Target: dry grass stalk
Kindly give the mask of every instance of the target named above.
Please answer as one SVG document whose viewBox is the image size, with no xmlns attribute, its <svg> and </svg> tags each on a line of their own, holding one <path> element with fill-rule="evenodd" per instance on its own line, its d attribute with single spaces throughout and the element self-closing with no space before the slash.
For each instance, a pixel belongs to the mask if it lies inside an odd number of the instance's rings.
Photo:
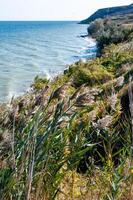
<svg viewBox="0 0 133 200">
<path fill-rule="evenodd" d="M 130 163 L 130 168 L 132 168 L 133 166 L 133 99 L 132 84 L 132 77 L 130 77 L 129 80 L 129 89 L 128 87 L 129 98 L 130 106 L 129 104 L 130 109 L 131 119 L 131 133 L 132 131 L 131 140 L 131 156 L 130 160 L 131 158 Z M 131 174 L 131 186 L 130 195 L 130 199 L 132 199 L 133 197 L 133 177 Z"/>
</svg>

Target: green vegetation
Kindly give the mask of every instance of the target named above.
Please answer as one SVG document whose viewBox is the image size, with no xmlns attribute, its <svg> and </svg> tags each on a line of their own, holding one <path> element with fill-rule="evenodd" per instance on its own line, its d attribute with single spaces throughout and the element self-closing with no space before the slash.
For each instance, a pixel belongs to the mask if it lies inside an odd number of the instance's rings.
<svg viewBox="0 0 133 200">
<path fill-rule="evenodd" d="M 95 37 L 101 44 L 99 48 L 101 55 L 93 60 L 85 62 L 80 61 L 72 65 L 61 75 L 50 81 L 36 76 L 31 92 L 11 101 L 10 105 L 1 105 L 0 110 L 0 199 L 5 200 L 50 200 L 54 199 L 59 200 L 127 200 L 133 198 L 133 157 L 132 153 L 133 139 L 133 83 L 132 79 L 133 75 L 133 49 L 132 41 L 133 29 L 118 28 L 114 23 L 100 21 L 104 30 L 97 39 L 97 31 L 101 25 L 94 30 L 95 23 L 93 23 L 92 33 L 95 32 Z M 103 40 L 108 32 L 108 40 Z"/>
<path fill-rule="evenodd" d="M 106 46 L 112 44 L 117 44 L 122 43 L 126 41 L 132 41 L 132 36 L 133 28 L 131 27 L 126 27 L 115 22 L 111 22 L 113 21 L 109 19 L 103 20 L 102 20 L 99 19 L 93 22 L 92 22 L 88 28 L 88 34 L 95 38 L 96 39 L 98 48 L 100 52 Z"/>
<path fill-rule="evenodd" d="M 128 24 L 132 23 L 133 15 L 133 4 L 126 6 L 121 6 L 106 8 L 100 9 L 98 10 L 88 18 L 80 22 L 82 24 L 88 24 L 100 18 L 101 19 L 111 18 L 114 21 L 120 24 L 128 23 Z"/>
<path fill-rule="evenodd" d="M 48 84 L 48 83 L 50 81 L 45 78 L 41 78 L 38 76 L 36 76 L 34 80 L 34 83 L 32 85 L 33 89 L 38 90 L 42 90 L 40 89 L 44 88 L 44 86 Z"/>
<path fill-rule="evenodd" d="M 90 62 L 86 63 L 78 62 L 74 65 L 68 68 L 70 69 L 66 70 L 65 74 L 73 78 L 73 83 L 75 87 L 78 87 L 82 85 L 83 84 L 87 84 L 89 86 L 93 86 L 101 84 L 106 82 L 112 79 L 113 77 L 113 75 L 107 71 L 104 67 L 97 62 L 97 60 Z"/>
</svg>

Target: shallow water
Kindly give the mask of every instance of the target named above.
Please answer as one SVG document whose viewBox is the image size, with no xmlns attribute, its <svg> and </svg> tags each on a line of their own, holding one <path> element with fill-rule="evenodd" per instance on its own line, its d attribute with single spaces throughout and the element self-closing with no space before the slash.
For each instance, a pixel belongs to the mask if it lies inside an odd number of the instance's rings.
<svg viewBox="0 0 133 200">
<path fill-rule="evenodd" d="M 36 75 L 44 74 L 49 78 L 57 74 L 62 72 L 68 65 L 80 59 L 87 59 L 91 58 L 95 56 L 96 48 L 94 41 L 92 39 L 78 37 L 81 35 L 87 34 L 87 25 L 81 25 L 76 22 L 0 22 L 0 102 L 7 101 L 13 96 L 20 95 L 24 93 L 31 84 L 33 80 Z"/>
</svg>

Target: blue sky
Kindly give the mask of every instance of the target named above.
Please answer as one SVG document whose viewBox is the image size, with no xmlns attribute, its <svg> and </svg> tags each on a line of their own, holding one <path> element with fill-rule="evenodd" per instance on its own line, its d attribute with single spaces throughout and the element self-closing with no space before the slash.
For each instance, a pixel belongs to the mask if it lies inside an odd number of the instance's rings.
<svg viewBox="0 0 133 200">
<path fill-rule="evenodd" d="M 99 8 L 121 5 L 127 5 L 133 3 L 133 0 L 110 0 L 112 1 L 106 0 L 0 0 L 0 20 L 81 20 L 88 17 L 90 15 Z"/>
</svg>

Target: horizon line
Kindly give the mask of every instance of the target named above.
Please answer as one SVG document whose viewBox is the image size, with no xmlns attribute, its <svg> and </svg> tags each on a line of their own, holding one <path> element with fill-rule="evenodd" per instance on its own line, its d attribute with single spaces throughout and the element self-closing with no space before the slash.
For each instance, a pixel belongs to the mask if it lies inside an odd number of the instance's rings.
<svg viewBox="0 0 133 200">
<path fill-rule="evenodd" d="M 75 19 L 69 20 L 57 20 L 59 19 L 55 20 L 50 19 L 52 20 L 38 20 L 40 19 L 36 20 L 37 19 L 29 20 L 31 19 L 23 20 L 1 20 L 0 18 L 0 22 L 11 22 L 9 21 L 14 22 L 27 22 L 25 21 L 30 22 L 64 22 L 62 21 L 70 22 L 68 21 L 72 22 L 73 21 L 74 22 L 81 21 L 81 19 L 79 20 L 73 20 Z"/>
</svg>

